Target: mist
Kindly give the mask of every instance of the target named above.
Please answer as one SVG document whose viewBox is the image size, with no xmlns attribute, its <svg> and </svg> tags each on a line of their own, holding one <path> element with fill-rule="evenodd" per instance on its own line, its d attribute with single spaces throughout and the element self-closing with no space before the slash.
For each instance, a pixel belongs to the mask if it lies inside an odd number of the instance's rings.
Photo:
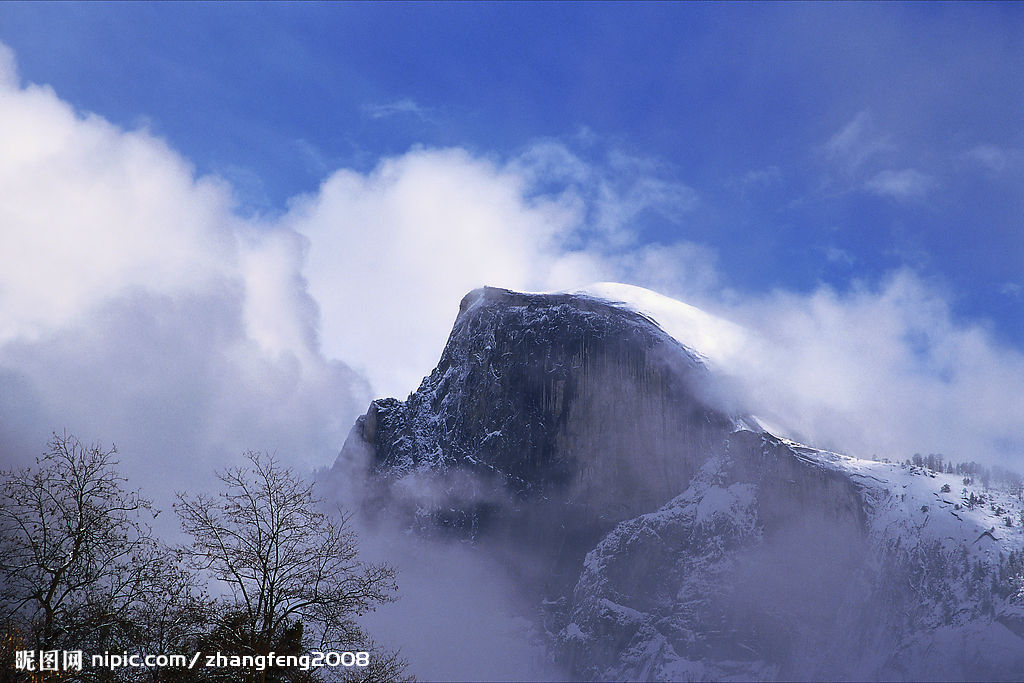
<svg viewBox="0 0 1024 683">
<path fill-rule="evenodd" d="M 369 633 L 385 647 L 400 648 L 400 655 L 409 661 L 409 670 L 422 680 L 568 680 L 569 674 L 550 661 L 545 635 L 539 625 L 538 602 L 522 594 L 522 588 L 489 548 L 479 547 L 455 540 L 424 539 L 395 527 L 376 525 L 364 527 L 360 535 L 363 558 L 387 562 L 398 569 L 399 601 L 382 606 L 361 621 Z"/>
<path fill-rule="evenodd" d="M 360 622 L 384 649 L 396 650 L 409 664 L 409 671 L 424 680 L 568 680 L 570 673 L 553 663 L 541 614 L 541 594 L 535 585 L 523 581 L 524 575 L 542 575 L 545 560 L 501 533 L 474 539 L 459 533 L 449 534 L 415 524 L 419 511 L 464 506 L 487 500 L 499 505 L 512 503 L 509 496 L 467 472 L 413 472 L 387 484 L 371 474 L 372 457 L 355 426 L 333 467 L 316 472 L 317 489 L 327 509 L 342 509 L 360 538 L 360 560 L 387 563 L 398 569 L 398 602 L 382 605 Z"/>
</svg>

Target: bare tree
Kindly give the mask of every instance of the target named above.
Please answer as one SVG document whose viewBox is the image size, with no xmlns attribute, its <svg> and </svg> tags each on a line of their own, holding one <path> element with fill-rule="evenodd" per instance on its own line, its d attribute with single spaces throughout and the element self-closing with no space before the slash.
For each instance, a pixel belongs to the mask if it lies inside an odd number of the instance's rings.
<svg viewBox="0 0 1024 683">
<path fill-rule="evenodd" d="M 143 518 L 154 515 L 149 501 L 123 487 L 127 481 L 117 473 L 116 447 L 85 446 L 67 433 L 52 436 L 47 453 L 36 460 L 36 467 L 1 472 L 0 491 L 0 600 L 9 633 L 18 633 L 26 646 L 41 650 L 62 648 L 78 649 L 91 644 L 112 643 L 125 631 L 125 620 L 146 589 L 159 551 Z"/>
<path fill-rule="evenodd" d="M 133 626 L 130 639 L 138 651 L 153 655 L 191 653 L 201 650 L 210 630 L 217 621 L 215 605 L 194 574 L 186 570 L 181 560 L 180 553 L 161 547 L 158 558 L 151 565 L 151 570 L 147 576 L 145 590 L 140 591 L 140 598 L 134 606 L 130 621 Z M 158 668 L 130 671 L 137 679 L 158 682 L 207 680 L 202 677 L 205 672 L 196 673 L 182 668 Z"/>
<path fill-rule="evenodd" d="M 217 639 L 239 653 L 265 654 L 272 650 L 283 654 L 312 644 L 322 650 L 357 647 L 366 640 L 355 619 L 380 604 L 396 598 L 395 571 L 385 564 L 364 564 L 357 559 L 357 537 L 348 525 L 348 516 L 333 518 L 319 511 L 319 501 L 314 495 L 312 485 L 268 455 L 252 452 L 245 454 L 251 465 L 216 473 L 225 487 L 217 496 L 179 494 L 175 507 L 184 529 L 193 539 L 187 552 L 195 566 L 229 587 L 232 597 L 224 606 L 225 619 Z"/>
</svg>

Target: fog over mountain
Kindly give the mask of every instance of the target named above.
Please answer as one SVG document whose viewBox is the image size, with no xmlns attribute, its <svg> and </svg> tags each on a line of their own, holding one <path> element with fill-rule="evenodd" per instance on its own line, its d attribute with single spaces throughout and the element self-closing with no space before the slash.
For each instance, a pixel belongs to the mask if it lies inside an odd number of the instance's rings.
<svg viewBox="0 0 1024 683">
<path fill-rule="evenodd" d="M 356 423 L 334 468 L 321 474 L 322 484 L 351 497 L 355 480 L 365 523 L 400 529 L 423 554 L 406 557 L 402 568 L 412 576 L 411 600 L 377 621 L 378 630 L 409 639 L 396 624 L 443 628 L 476 610 L 457 600 L 423 606 L 419 598 L 467 567 L 490 567 L 490 578 L 471 580 L 454 595 L 486 594 L 482 605 L 509 595 L 519 611 L 495 610 L 489 628 L 502 636 L 477 652 L 478 678 L 517 678 L 491 654 L 506 643 L 533 643 L 533 658 L 582 680 L 798 679 L 803 680 L 1014 680 L 1024 664 L 1024 510 L 1020 478 L 997 487 L 918 466 L 861 460 L 776 437 L 735 403 L 723 403 L 710 367 L 729 362 L 730 338 L 739 328 L 640 288 L 608 284 L 571 294 L 525 294 L 492 288 L 476 289 L 463 298 L 455 325 L 437 367 L 407 400 L 377 399 Z M 436 677 L 461 641 L 456 626 L 447 646 L 409 647 L 413 663 Z M 665 326 L 641 311 L 660 310 Z M 516 637 L 507 633 L 516 618 L 522 621 Z"/>
</svg>

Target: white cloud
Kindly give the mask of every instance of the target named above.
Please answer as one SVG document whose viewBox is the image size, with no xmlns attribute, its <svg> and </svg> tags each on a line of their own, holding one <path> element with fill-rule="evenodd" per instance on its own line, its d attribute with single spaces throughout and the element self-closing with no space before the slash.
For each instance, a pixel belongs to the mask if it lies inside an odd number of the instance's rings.
<svg viewBox="0 0 1024 683">
<path fill-rule="evenodd" d="M 856 261 L 856 259 L 850 252 L 834 246 L 828 246 L 825 251 L 825 255 L 826 259 L 829 263 L 849 265 L 853 265 Z"/>
<path fill-rule="evenodd" d="M 317 193 L 298 202 L 283 222 L 311 240 L 306 275 L 322 313 L 322 337 L 325 353 L 347 361 L 368 376 L 377 394 L 405 396 L 435 364 L 465 292 L 486 284 L 514 289 L 541 290 L 569 288 L 638 268 L 635 263 L 655 260 L 652 248 L 621 249 L 634 239 L 629 224 L 641 211 L 684 212 L 693 200 L 692 190 L 654 177 L 631 175 L 626 182 L 613 173 L 585 163 L 562 146 L 546 142 L 505 164 L 480 158 L 459 149 L 417 150 L 383 161 L 367 175 L 341 169 L 327 179 Z M 661 258 L 659 274 L 670 265 Z M 707 279 L 707 272 L 686 277 Z"/>
<path fill-rule="evenodd" d="M 166 507 L 172 489 L 206 477 L 247 448 L 280 449 L 282 456 L 303 468 L 330 462 L 366 397 L 366 385 L 342 364 L 328 361 L 318 352 L 315 308 L 301 275 L 304 239 L 278 226 L 242 221 L 233 212 L 230 189 L 220 180 L 195 177 L 189 163 L 147 132 L 121 130 L 95 115 L 80 115 L 46 86 L 18 86 L 9 49 L 0 46 L 0 248 L 5 263 L 0 271 L 0 411 L 3 436 L 0 457 L 4 464 L 29 461 L 44 447 L 50 430 L 70 429 L 84 440 L 116 441 L 134 485 L 143 486 Z"/>
<path fill-rule="evenodd" d="M 962 155 L 964 158 L 977 163 L 987 168 L 991 171 L 996 172 L 1002 171 L 1009 164 L 1010 153 L 1003 149 L 994 145 L 988 144 L 983 144 L 972 148 Z"/>
<path fill-rule="evenodd" d="M 1024 381 L 1024 355 L 993 340 L 983 327 L 956 321 L 943 297 L 909 271 L 900 271 L 878 288 L 859 287 L 843 295 L 825 287 L 809 295 L 782 293 L 752 300 L 728 310 L 728 316 L 760 334 L 737 369 L 741 391 L 768 422 L 784 425 L 796 438 L 865 456 L 907 457 L 914 452 L 941 452 L 960 462 L 973 459 L 1024 467 L 1024 405 L 1014 399 Z"/>
<path fill-rule="evenodd" d="M 163 144 L 141 132 L 122 132 L 97 117 L 80 118 L 48 88 L 31 86 L 23 90 L 9 87 L 0 90 L 0 163 L 0 221 L 3 225 L 0 248 L 12 257 L 5 266 L 0 301 L 0 342 L 66 323 L 88 313 L 92 305 L 127 289 L 140 288 L 169 293 L 200 289 L 229 274 L 236 251 L 228 193 L 214 180 L 193 180 L 189 167 Z"/>
<path fill-rule="evenodd" d="M 846 171 L 851 173 L 857 170 L 866 162 L 879 154 L 893 150 L 894 146 L 888 136 L 879 133 L 869 112 L 861 111 L 847 124 L 827 141 L 823 148 L 825 155 L 842 166 Z"/>
<path fill-rule="evenodd" d="M 679 243 L 670 245 L 648 245 L 620 254 L 609 268 L 613 277 L 628 283 L 636 283 L 664 294 L 684 300 L 706 297 L 712 293 L 720 291 L 721 282 L 717 266 L 718 260 L 717 252 L 710 248 L 690 243 Z"/>
<path fill-rule="evenodd" d="M 367 176 L 342 169 L 326 179 L 317 194 L 298 202 L 284 221 L 311 241 L 306 272 L 312 293 L 322 310 L 322 335 L 325 352 L 334 357 L 346 359 L 367 376 L 378 393 L 405 396 L 435 364 L 464 293 L 484 284 L 534 290 L 552 285 L 549 274 L 558 269 L 557 241 L 577 220 L 572 207 L 550 201 L 524 202 L 523 180 L 486 161 L 476 159 L 459 150 L 417 151 L 383 162 Z"/>
<path fill-rule="evenodd" d="M 921 198 L 933 187 L 934 181 L 932 177 L 914 169 L 909 168 L 897 171 L 889 169 L 881 171 L 865 182 L 865 189 L 877 194 L 897 199 Z"/>
<path fill-rule="evenodd" d="M 1024 285 L 1018 282 L 1007 282 L 1002 285 L 999 291 L 1005 296 L 1016 298 L 1020 298 L 1024 293 Z"/>
<path fill-rule="evenodd" d="M 371 119 L 379 119 L 401 114 L 411 114 L 425 119 L 428 110 L 420 105 L 410 98 L 403 98 L 390 103 L 378 104 L 368 104 L 363 106 L 364 113 Z"/>
<path fill-rule="evenodd" d="M 749 171 L 732 184 L 738 185 L 743 189 L 762 189 L 776 186 L 782 182 L 782 174 L 781 169 L 777 166 L 773 165 L 768 167 Z"/>
</svg>

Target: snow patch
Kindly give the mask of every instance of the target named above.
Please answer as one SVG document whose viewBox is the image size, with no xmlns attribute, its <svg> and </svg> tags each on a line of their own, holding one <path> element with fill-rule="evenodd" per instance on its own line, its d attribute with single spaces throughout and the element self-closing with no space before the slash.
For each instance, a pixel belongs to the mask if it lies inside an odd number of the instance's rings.
<svg viewBox="0 0 1024 683">
<path fill-rule="evenodd" d="M 619 283 L 605 282 L 590 285 L 567 293 L 598 299 L 643 315 L 653 320 L 667 333 L 684 346 L 695 352 L 716 369 L 724 369 L 729 367 L 733 359 L 740 355 L 748 340 L 750 334 L 739 325 L 713 315 L 693 306 L 641 287 Z"/>
</svg>

